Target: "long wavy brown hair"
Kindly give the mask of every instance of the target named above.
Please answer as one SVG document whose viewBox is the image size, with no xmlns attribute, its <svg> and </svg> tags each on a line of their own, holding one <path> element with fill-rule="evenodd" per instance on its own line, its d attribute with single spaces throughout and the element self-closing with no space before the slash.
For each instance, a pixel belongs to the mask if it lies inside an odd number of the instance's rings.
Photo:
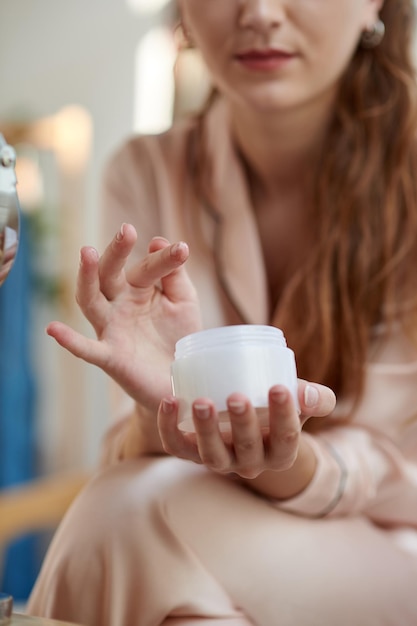
<svg viewBox="0 0 417 626">
<path fill-rule="evenodd" d="M 417 90 L 412 46 L 415 25 L 413 0 L 386 0 L 380 16 L 386 27 L 386 34 L 380 45 L 372 49 L 358 47 L 341 81 L 333 119 L 318 168 L 313 206 L 316 227 L 315 244 L 302 268 L 294 275 L 280 297 L 274 323 L 284 329 L 288 344 L 295 351 L 299 377 L 329 385 L 339 395 L 353 399 L 353 408 L 360 398 L 364 387 L 364 365 L 368 357 L 370 342 L 376 326 L 383 324 L 387 331 L 399 323 L 412 340 L 417 341 Z M 212 94 L 200 117 L 201 121 L 216 94 Z M 198 182 L 204 174 L 200 170 L 194 177 L 198 196 Z M 204 155 L 195 155 L 194 163 L 204 164 Z"/>
<path fill-rule="evenodd" d="M 283 298 L 279 319 L 297 355 L 298 368 L 301 376 L 329 385 L 339 394 L 359 400 L 364 387 L 364 364 L 367 360 L 371 336 L 378 324 L 384 324 L 387 330 L 400 323 L 413 340 L 417 340 L 417 91 L 413 54 L 414 8 L 412 0 L 386 0 L 380 16 L 387 28 L 382 43 L 370 51 L 359 46 L 341 82 L 333 123 L 328 135 L 317 179 L 315 210 L 317 244 L 305 266 L 293 280 Z"/>
</svg>

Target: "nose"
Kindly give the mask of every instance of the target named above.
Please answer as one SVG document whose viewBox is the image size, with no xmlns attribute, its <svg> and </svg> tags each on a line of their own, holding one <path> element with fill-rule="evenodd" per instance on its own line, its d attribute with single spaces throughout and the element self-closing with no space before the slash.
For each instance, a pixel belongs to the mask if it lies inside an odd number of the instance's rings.
<svg viewBox="0 0 417 626">
<path fill-rule="evenodd" d="M 272 28 L 279 27 L 285 17 L 285 11 L 282 0 L 241 0 L 239 19 L 239 27 L 254 30 L 260 32 L 268 31 Z"/>
</svg>

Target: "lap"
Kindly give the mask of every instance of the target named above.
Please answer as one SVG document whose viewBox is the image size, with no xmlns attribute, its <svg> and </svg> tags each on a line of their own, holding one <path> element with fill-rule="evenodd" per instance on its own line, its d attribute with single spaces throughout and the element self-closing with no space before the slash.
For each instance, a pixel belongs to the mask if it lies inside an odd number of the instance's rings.
<svg viewBox="0 0 417 626">
<path fill-rule="evenodd" d="M 81 577 L 90 581 L 91 591 L 102 599 L 104 587 L 111 595 L 112 611 L 116 602 L 123 612 L 134 610 L 131 604 L 139 603 L 142 617 L 138 624 L 159 624 L 169 615 L 202 615 L 216 619 L 238 619 L 238 606 L 260 626 L 291 626 L 301 624 L 307 626 L 396 625 L 400 623 L 405 626 L 417 623 L 417 605 L 414 598 L 417 579 L 417 568 L 411 558 L 399 551 L 385 534 L 363 518 L 311 520 L 283 513 L 234 482 L 207 472 L 204 468 L 173 458 L 122 463 L 97 476 L 77 500 L 57 533 L 32 602 L 35 610 L 43 588 L 54 572 L 55 579 L 65 576 L 67 581 L 80 577 L 80 558 L 88 554 Z M 89 606 L 90 614 L 100 609 Z"/>
</svg>

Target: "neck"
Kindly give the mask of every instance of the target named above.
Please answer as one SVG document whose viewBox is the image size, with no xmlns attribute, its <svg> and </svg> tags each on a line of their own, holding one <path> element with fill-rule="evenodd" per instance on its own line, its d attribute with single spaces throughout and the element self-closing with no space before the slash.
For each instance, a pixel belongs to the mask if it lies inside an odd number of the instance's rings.
<svg viewBox="0 0 417 626">
<path fill-rule="evenodd" d="M 333 109 L 334 96 L 327 101 L 310 104 L 308 108 L 295 108 L 290 111 L 254 114 L 252 110 L 233 104 L 231 110 L 234 138 L 249 169 L 250 175 L 258 191 L 264 195 L 280 193 L 299 187 L 301 183 L 311 180 L 313 167 L 320 155 L 326 133 L 328 129 Z"/>
</svg>

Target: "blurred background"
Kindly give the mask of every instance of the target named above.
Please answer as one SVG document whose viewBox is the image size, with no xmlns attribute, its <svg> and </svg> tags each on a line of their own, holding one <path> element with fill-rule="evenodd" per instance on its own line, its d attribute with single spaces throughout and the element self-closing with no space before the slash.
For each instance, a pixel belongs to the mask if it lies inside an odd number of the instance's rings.
<svg viewBox="0 0 417 626">
<path fill-rule="evenodd" d="M 0 131 L 17 150 L 18 191 L 22 207 L 21 234 L 18 258 L 0 293 L 0 588 L 24 604 L 31 589 L 56 521 L 97 462 L 102 434 L 111 422 L 107 381 L 101 372 L 73 358 L 45 335 L 46 323 L 57 318 L 90 335 L 91 331 L 78 312 L 74 297 L 79 248 L 85 244 L 98 246 L 98 222 L 100 183 L 103 167 L 113 150 L 131 133 L 153 133 L 168 129 L 174 118 L 198 107 L 209 87 L 205 71 L 197 52 L 180 43 L 174 7 L 166 0 L 0 0 Z"/>
<path fill-rule="evenodd" d="M 21 234 L 18 257 L 0 293 L 0 590 L 13 595 L 16 604 L 24 606 L 57 523 L 76 493 L 93 472 L 98 459 L 102 435 L 111 423 L 110 399 L 106 378 L 100 371 L 70 356 L 45 334 L 45 325 L 58 318 L 87 334 L 92 332 L 78 311 L 74 297 L 79 248 L 83 245 L 99 245 L 98 228 L 101 176 L 105 162 L 125 138 L 133 133 L 155 133 L 167 129 L 174 119 L 198 108 L 210 89 L 207 74 L 197 52 L 187 46 L 178 30 L 173 0 L 0 0 L 0 132 L 17 150 L 18 191 L 22 207 Z"/>
</svg>

